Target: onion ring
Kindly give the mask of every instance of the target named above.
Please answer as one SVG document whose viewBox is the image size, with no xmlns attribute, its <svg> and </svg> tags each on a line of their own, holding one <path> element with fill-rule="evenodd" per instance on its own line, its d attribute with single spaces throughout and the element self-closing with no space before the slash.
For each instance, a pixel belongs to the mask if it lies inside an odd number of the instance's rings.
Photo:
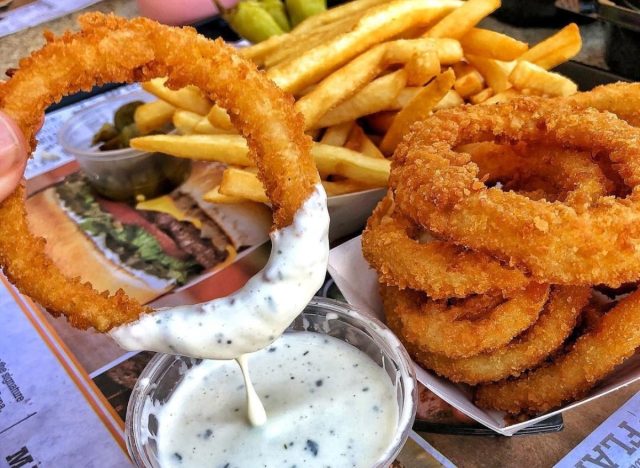
<svg viewBox="0 0 640 468">
<path fill-rule="evenodd" d="M 471 297 L 451 306 L 447 301 L 436 301 L 426 298 L 419 292 L 411 290 L 396 291 L 394 295 L 394 310 L 403 331 L 403 337 L 406 341 L 423 350 L 453 358 L 464 358 L 497 349 L 506 345 L 518 335 L 536 322 L 549 295 L 549 286 L 544 284 L 530 283 L 524 290 L 515 292 L 495 306 L 490 296 Z M 476 319 L 465 318 L 470 301 L 486 301 L 489 306 L 487 313 Z"/>
<path fill-rule="evenodd" d="M 584 107 L 590 107 L 602 111 L 607 111 L 615 114 L 621 119 L 636 127 L 640 127 L 640 83 L 624 83 L 620 82 L 611 84 L 598 86 L 589 91 L 585 92 L 577 93 L 564 99 L 568 102 Z"/>
<path fill-rule="evenodd" d="M 13 77 L 0 85 L 0 108 L 15 120 L 34 150 L 35 134 L 46 107 L 66 95 L 107 82 L 134 82 L 168 75 L 168 86 L 178 88 L 188 85 L 195 85 L 229 111 L 233 123 L 247 139 L 251 156 L 257 163 L 259 174 L 274 208 L 274 224 L 276 229 L 288 226 L 299 209 L 315 190 L 319 177 L 309 152 L 311 141 L 303 134 L 303 118 L 294 111 L 292 98 L 280 90 L 250 63 L 239 56 L 220 40 L 209 41 L 190 28 L 172 28 L 141 18 L 130 20 L 94 13 L 80 16 L 81 32 L 67 33 L 59 38 L 47 37 L 48 44 L 21 62 Z M 112 295 L 96 292 L 88 283 L 66 278 L 44 252 L 45 241 L 29 233 L 24 206 L 24 189 L 20 188 L 0 205 L 0 265 L 12 283 L 55 315 L 65 314 L 74 326 L 84 328 L 91 326 L 102 332 L 137 319 L 140 314 L 151 311 L 119 291 Z"/>
<path fill-rule="evenodd" d="M 533 414 L 542 413 L 560 406 L 565 402 L 574 400 L 583 396 L 599 381 L 607 375 L 626 358 L 630 357 L 640 346 L 640 289 L 623 299 L 612 309 L 602 316 L 592 328 L 579 338 L 567 353 L 557 358 L 550 364 L 528 373 L 516 379 L 478 387 L 475 398 L 476 404 L 481 407 L 505 411 L 514 414 L 525 412 Z"/>
<path fill-rule="evenodd" d="M 640 251 L 634 247 L 640 240 L 640 192 L 637 188 L 640 177 L 640 131 L 612 115 L 592 109 L 580 109 L 571 104 L 532 98 L 521 98 L 501 104 L 439 111 L 428 120 L 414 124 L 413 130 L 396 152 L 390 182 L 398 207 L 415 221 L 439 235 L 470 248 L 488 252 L 512 264 L 522 267 L 540 281 L 569 285 L 605 284 L 614 286 L 637 279 L 640 275 Z M 469 161 L 469 155 L 454 152 L 452 148 L 465 144 L 490 140 L 499 142 L 512 141 L 538 142 L 543 139 L 548 144 L 553 144 L 580 151 L 607 152 L 627 185 L 634 189 L 627 199 L 604 197 L 580 212 L 563 203 L 531 200 L 519 194 L 486 187 L 477 177 L 478 167 Z"/>
<path fill-rule="evenodd" d="M 473 294 L 494 293 L 523 289 L 531 280 L 521 271 L 503 264 L 487 254 L 469 250 L 451 243 L 434 239 L 424 243 L 420 243 L 409 236 L 408 232 L 413 230 L 414 225 L 400 213 L 393 212 L 392 196 L 388 193 L 373 212 L 362 235 L 362 247 L 363 255 L 372 267 L 377 270 L 380 281 L 403 289 L 408 288 L 424 291 L 430 298 L 443 299 L 451 297 L 463 297 Z"/>
<path fill-rule="evenodd" d="M 522 289 L 530 280 L 524 272 L 505 264 L 485 253 L 469 250 L 451 243 L 435 239 L 424 242 L 415 241 L 408 233 L 415 230 L 415 225 L 398 211 L 393 209 L 392 195 L 388 194 L 374 211 L 362 236 L 362 248 L 364 257 L 377 272 L 381 281 L 389 285 L 423 291 L 433 299 L 439 299 Z M 501 146 L 490 143 L 479 143 L 459 148 L 461 152 L 469 153 L 480 170 L 479 178 L 491 182 L 508 180 L 507 186 L 520 185 L 528 191 L 519 193 L 530 198 L 543 199 L 562 199 L 578 208 L 614 190 L 613 184 L 591 159 L 589 154 L 540 146 Z M 555 186 L 531 192 L 531 175 L 548 178 Z"/>
<path fill-rule="evenodd" d="M 502 182 L 504 190 L 518 191 L 522 195 L 532 198 L 529 194 L 538 189 L 545 193 L 545 200 L 550 201 L 561 200 L 577 208 L 588 204 L 605 195 L 611 194 L 615 189 L 615 185 L 605 174 L 599 165 L 593 161 L 590 152 L 579 152 L 546 145 L 498 145 L 488 142 L 460 146 L 456 151 L 469 153 L 473 162 L 479 167 L 478 178 L 490 184 Z M 520 187 L 527 187 L 524 193 Z"/>
<path fill-rule="evenodd" d="M 536 323 L 509 344 L 494 351 L 460 359 L 453 359 L 433 353 L 429 353 L 409 342 L 405 342 L 416 362 L 455 382 L 460 382 L 474 385 L 480 383 L 497 381 L 509 377 L 518 376 L 524 371 L 537 366 L 552 353 L 561 347 L 566 338 L 570 335 L 583 308 L 588 302 L 592 288 L 586 287 L 561 286 L 553 288 L 549 300 Z M 393 306 L 385 301 L 385 310 L 388 317 L 396 312 Z M 401 321 L 393 320 L 396 324 Z"/>
</svg>

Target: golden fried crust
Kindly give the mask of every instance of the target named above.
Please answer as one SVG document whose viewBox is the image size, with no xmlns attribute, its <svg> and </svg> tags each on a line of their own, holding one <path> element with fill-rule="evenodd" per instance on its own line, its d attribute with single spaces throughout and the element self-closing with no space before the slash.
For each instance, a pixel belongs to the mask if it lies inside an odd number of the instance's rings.
<svg viewBox="0 0 640 468">
<path fill-rule="evenodd" d="M 607 375 L 626 358 L 630 357 L 640 345 L 640 289 L 620 301 L 618 305 L 604 315 L 592 330 L 581 336 L 566 354 L 556 359 L 550 364 L 515 379 L 477 387 L 476 402 L 479 406 L 514 413 L 542 413 L 560 406 L 567 401 L 572 401 L 583 396 L 599 381 Z"/>
<path fill-rule="evenodd" d="M 530 283 L 525 289 L 513 293 L 508 297 L 499 296 L 500 302 L 496 305 L 490 296 L 471 297 L 453 305 L 446 301 L 434 301 L 412 290 L 395 291 L 395 312 L 402 327 L 404 339 L 420 349 L 452 358 L 464 358 L 497 349 L 506 345 L 517 335 L 526 330 L 536 322 L 548 298 L 549 285 Z M 488 310 L 479 317 L 466 318 L 464 314 L 468 312 L 469 300 L 473 309 L 475 301 L 488 301 Z"/>
<path fill-rule="evenodd" d="M 408 236 L 413 224 L 400 213 L 393 212 L 392 196 L 388 194 L 378 205 L 369 219 L 362 236 L 362 253 L 369 263 L 378 273 L 380 281 L 403 289 L 408 288 L 424 291 L 430 298 L 443 299 L 451 297 L 464 297 L 472 294 L 497 293 L 503 291 L 511 291 L 524 288 L 530 281 L 524 272 L 506 265 L 487 254 L 469 250 L 451 243 L 435 239 L 421 243 Z"/>
<path fill-rule="evenodd" d="M 599 86 L 587 92 L 578 93 L 569 97 L 565 98 L 568 102 L 576 104 L 582 107 L 591 107 L 599 110 L 613 113 L 633 126 L 640 127 L 640 83 L 624 83 L 620 82 L 606 85 Z"/>
<path fill-rule="evenodd" d="M 190 28 L 171 28 L 143 18 L 127 20 L 98 13 L 90 13 L 80 17 L 81 31 L 56 38 L 48 37 L 48 45 L 21 61 L 15 75 L 0 87 L 0 108 L 15 120 L 34 149 L 35 134 L 46 107 L 69 94 L 108 82 L 135 82 L 168 75 L 167 85 L 174 88 L 194 85 L 229 112 L 232 122 L 246 138 L 258 170 L 274 209 L 274 222 L 277 229 L 289 225 L 298 209 L 311 193 L 319 178 L 310 154 L 310 139 L 303 133 L 303 118 L 294 111 L 292 98 L 281 91 L 249 62 L 243 59 L 220 40 L 210 42 Z M 42 241 L 28 231 L 23 204 L 24 190 L 18 190 L 0 205 L 0 244 L 2 267 L 6 275 L 24 292 L 56 314 L 65 313 L 77 327 L 93 326 L 100 331 L 134 320 L 146 309 L 119 292 L 111 297 L 99 294 L 78 281 L 65 278 L 45 255 Z"/>
<path fill-rule="evenodd" d="M 539 281 L 567 285 L 607 284 L 614 286 L 640 278 L 640 216 L 640 131 L 611 114 L 591 109 L 582 109 L 562 101 L 521 98 L 504 104 L 469 107 L 441 111 L 425 121 L 415 124 L 410 134 L 395 152 L 390 181 L 397 207 L 414 221 L 450 241 L 481 251 L 487 252 L 528 272 Z M 575 150 L 607 153 L 626 185 L 634 189 L 628 198 L 601 197 L 584 209 L 578 210 L 565 203 L 530 199 L 520 194 L 487 187 L 477 176 L 478 168 L 467 155 L 451 150 L 460 145 L 479 141 L 545 143 Z"/>
<path fill-rule="evenodd" d="M 569 150 L 561 147 L 539 144 L 498 145 L 488 142 L 462 146 L 456 150 L 470 154 L 472 160 L 479 168 L 478 178 L 487 182 L 501 182 L 506 189 L 515 190 L 522 194 L 524 186 L 528 192 L 538 186 L 544 191 L 547 200 L 561 200 L 577 208 L 595 201 L 599 198 L 614 192 L 616 186 L 606 176 L 600 166 L 593 161 L 590 152 Z"/>
<path fill-rule="evenodd" d="M 468 358 L 453 359 L 409 346 L 416 362 L 455 382 L 473 384 L 496 381 L 509 377 L 517 376 L 526 370 L 536 367 L 552 353 L 561 347 L 566 338 L 570 335 L 583 308 L 587 303 L 591 295 L 591 287 L 558 286 L 554 288 L 538 320 L 522 335 L 507 345 L 492 352 L 479 354 Z"/>
</svg>

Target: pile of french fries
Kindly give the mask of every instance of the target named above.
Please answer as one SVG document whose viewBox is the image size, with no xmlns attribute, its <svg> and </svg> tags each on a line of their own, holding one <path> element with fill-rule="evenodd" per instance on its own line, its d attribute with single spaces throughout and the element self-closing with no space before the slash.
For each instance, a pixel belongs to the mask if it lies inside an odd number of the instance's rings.
<svg viewBox="0 0 640 468">
<path fill-rule="evenodd" d="M 307 132 L 314 140 L 312 152 L 329 196 L 355 192 L 386 185 L 390 168 L 389 157 L 413 122 L 423 119 L 436 110 L 468 103 L 482 105 L 505 101 L 519 95 L 566 96 L 577 92 L 577 86 L 570 79 L 549 70 L 575 56 L 582 46 L 578 27 L 573 23 L 531 48 L 525 43 L 500 33 L 476 27 L 479 22 L 500 6 L 500 0 L 355 0 L 307 19 L 290 32 L 240 50 L 241 54 L 257 63 L 276 84 L 296 98 L 296 108 L 304 116 Z M 204 199 L 218 203 L 257 202 L 266 203 L 267 199 L 252 162 L 248 157 L 245 140 L 234 129 L 226 112 L 193 87 L 174 90 L 165 87 L 163 78 L 144 83 L 143 88 L 160 99 L 137 108 L 135 119 L 143 135 L 172 121 L 178 134 L 141 136 L 131 141 L 131 146 L 141 150 L 162 152 L 184 158 L 221 162 L 229 165 L 220 184 L 211 188 Z"/>
</svg>

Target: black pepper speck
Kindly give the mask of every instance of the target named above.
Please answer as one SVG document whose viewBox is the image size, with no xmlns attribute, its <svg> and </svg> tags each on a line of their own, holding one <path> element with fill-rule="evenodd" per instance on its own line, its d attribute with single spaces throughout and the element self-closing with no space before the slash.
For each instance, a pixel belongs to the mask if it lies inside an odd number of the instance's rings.
<svg viewBox="0 0 640 468">
<path fill-rule="evenodd" d="M 312 440 L 307 440 L 306 443 L 305 451 L 309 451 L 314 455 L 312 456 L 317 456 L 319 450 L 319 446 L 318 443 Z"/>
</svg>

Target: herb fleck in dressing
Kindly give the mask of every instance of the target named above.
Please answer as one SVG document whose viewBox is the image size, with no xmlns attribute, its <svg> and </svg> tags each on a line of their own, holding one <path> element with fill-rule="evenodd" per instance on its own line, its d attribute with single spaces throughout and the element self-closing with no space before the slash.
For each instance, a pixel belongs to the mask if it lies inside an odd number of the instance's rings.
<svg viewBox="0 0 640 468">
<path fill-rule="evenodd" d="M 371 467 L 388 450 L 394 439 L 399 417 L 394 386 L 385 371 L 361 351 L 338 339 L 310 332 L 286 333 L 271 346 L 249 356 L 255 390 L 264 404 L 269 419 L 264 425 L 257 427 L 250 424 L 246 409 L 244 380 L 239 367 L 235 361 L 204 361 L 190 369 L 165 405 L 153 411 L 158 419 L 157 441 L 160 465 L 164 467 L 206 466 L 230 468 L 268 466 L 301 467 Z"/>
</svg>

